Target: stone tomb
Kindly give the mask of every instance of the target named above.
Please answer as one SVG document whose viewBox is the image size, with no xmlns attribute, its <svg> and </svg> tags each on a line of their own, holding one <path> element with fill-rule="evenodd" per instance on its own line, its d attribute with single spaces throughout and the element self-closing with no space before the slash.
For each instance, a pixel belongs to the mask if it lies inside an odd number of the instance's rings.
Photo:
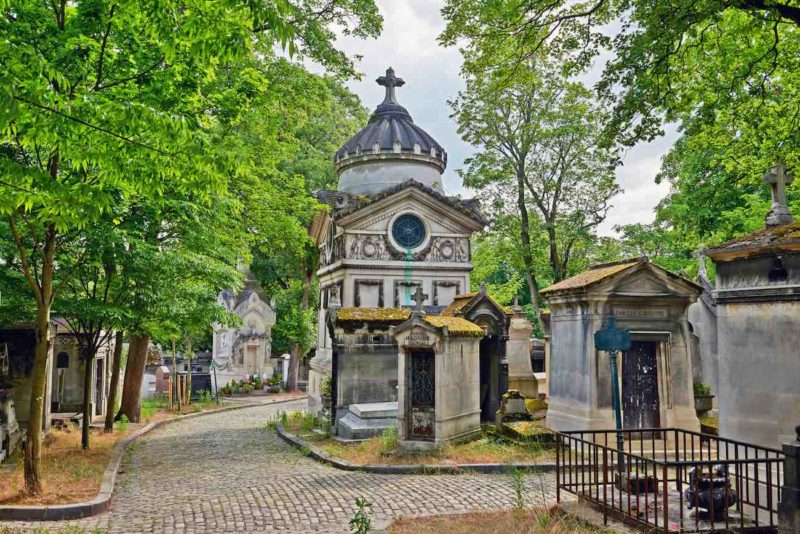
<svg viewBox="0 0 800 534">
<path fill-rule="evenodd" d="M 351 404 L 347 413 L 338 421 L 338 436 L 345 440 L 361 440 L 382 434 L 385 429 L 395 427 L 397 422 L 398 408 L 397 402 L 379 402 L 364 404 Z"/>
<path fill-rule="evenodd" d="M 420 304 L 424 297 L 418 288 L 416 297 L 420 303 L 407 321 L 391 330 L 398 347 L 398 434 L 400 446 L 407 449 L 431 449 L 450 443 L 473 439 L 479 435 L 481 426 L 480 387 L 480 343 L 485 334 L 485 329 L 461 317 L 426 316 Z"/>
<path fill-rule="evenodd" d="M 686 310 L 700 292 L 700 286 L 653 264 L 644 257 L 615 263 L 600 265 L 569 279 L 560 282 L 542 291 L 550 307 L 551 354 L 548 384 L 549 392 L 548 427 L 555 430 L 604 429 L 614 428 L 611 394 L 611 375 L 608 356 L 594 348 L 594 333 L 602 328 L 605 317 L 614 314 L 619 328 L 630 331 L 633 344 L 618 360 L 623 418 L 623 427 L 627 429 L 670 427 L 699 430 L 699 422 L 694 409 L 691 357 L 692 346 Z"/>
<path fill-rule="evenodd" d="M 783 165 L 777 164 L 764 175 L 764 182 L 771 186 L 773 203 L 764 228 L 724 243 L 704 252 L 716 265 L 716 285 L 713 290 L 716 313 L 714 328 L 718 345 L 715 355 L 718 359 L 703 368 L 703 381 L 712 385 L 714 393 L 718 395 L 720 434 L 726 437 L 770 447 L 777 447 L 794 436 L 794 426 L 800 423 L 800 280 L 800 222 L 795 222 L 786 205 L 785 187 L 794 180 Z"/>
</svg>

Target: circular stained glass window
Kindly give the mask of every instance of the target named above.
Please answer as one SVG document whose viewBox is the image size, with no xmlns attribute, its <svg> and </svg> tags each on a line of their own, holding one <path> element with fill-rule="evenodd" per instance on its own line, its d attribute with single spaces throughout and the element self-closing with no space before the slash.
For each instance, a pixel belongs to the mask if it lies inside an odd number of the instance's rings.
<svg viewBox="0 0 800 534">
<path fill-rule="evenodd" d="M 396 243 L 400 246 L 407 249 L 414 249 L 420 246 L 425 239 L 426 235 L 425 225 L 419 217 L 411 214 L 403 214 L 395 220 L 392 229 L 392 236 Z"/>
</svg>

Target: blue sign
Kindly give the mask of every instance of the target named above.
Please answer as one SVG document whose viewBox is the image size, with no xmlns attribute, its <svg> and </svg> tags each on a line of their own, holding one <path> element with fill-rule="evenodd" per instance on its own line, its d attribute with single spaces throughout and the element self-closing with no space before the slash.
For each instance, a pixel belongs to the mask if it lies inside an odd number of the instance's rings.
<svg viewBox="0 0 800 534">
<path fill-rule="evenodd" d="M 631 339 L 629 331 L 616 328 L 616 320 L 614 316 L 608 316 L 606 319 L 605 328 L 594 333 L 595 345 L 596 350 L 611 352 L 630 350 L 631 344 Z"/>
</svg>

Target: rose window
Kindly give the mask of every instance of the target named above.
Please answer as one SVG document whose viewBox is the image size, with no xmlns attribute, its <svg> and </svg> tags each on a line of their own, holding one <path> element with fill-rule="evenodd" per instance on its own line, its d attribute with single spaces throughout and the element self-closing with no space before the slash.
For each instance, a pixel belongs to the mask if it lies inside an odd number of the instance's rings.
<svg viewBox="0 0 800 534">
<path fill-rule="evenodd" d="M 419 247 L 425 239 L 426 235 L 426 230 L 424 224 L 420 218 L 411 214 L 404 214 L 396 219 L 392 227 L 392 236 L 395 242 L 400 246 L 406 249 L 413 249 Z"/>
</svg>

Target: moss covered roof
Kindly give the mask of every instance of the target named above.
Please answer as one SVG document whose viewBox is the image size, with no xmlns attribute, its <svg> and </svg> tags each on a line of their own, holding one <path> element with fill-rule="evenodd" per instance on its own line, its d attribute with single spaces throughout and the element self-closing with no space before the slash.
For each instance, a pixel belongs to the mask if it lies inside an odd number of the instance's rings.
<svg viewBox="0 0 800 534">
<path fill-rule="evenodd" d="M 338 310 L 337 315 L 337 320 L 348 321 L 380 322 L 401 321 L 407 320 L 411 315 L 411 310 L 408 308 L 379 308 L 357 307 L 346 307 Z"/>
<path fill-rule="evenodd" d="M 378 308 L 356 307 L 346 307 L 338 310 L 336 315 L 337 321 L 374 322 L 392 322 L 399 323 L 410 319 L 412 310 L 408 308 Z M 426 315 L 423 320 L 432 326 L 439 328 L 447 327 L 450 335 L 461 337 L 482 337 L 486 334 L 484 328 L 473 323 L 461 317 Z"/>
<path fill-rule="evenodd" d="M 443 316 L 457 316 L 462 314 L 474 301 L 481 293 L 477 291 L 473 291 L 457 295 L 451 303 L 438 315 Z M 513 311 L 508 307 L 502 305 L 490 295 L 485 296 L 498 308 L 508 315 L 512 315 Z"/>
<path fill-rule="evenodd" d="M 429 324 L 438 328 L 447 327 L 449 334 L 458 337 L 483 337 L 486 333 L 483 327 L 477 325 L 461 317 L 426 316 L 424 320 Z"/>
<path fill-rule="evenodd" d="M 738 257 L 744 255 L 757 254 L 762 248 L 766 251 L 784 248 L 800 248 L 800 222 L 795 222 L 790 224 L 776 227 L 767 227 L 733 239 L 704 251 L 704 253 L 713 259 L 722 259 Z"/>
<path fill-rule="evenodd" d="M 588 287 L 614 275 L 647 261 L 647 258 L 635 258 L 613 263 L 599 265 L 570 278 L 563 280 L 544 289 L 539 293 L 545 294 Z"/>
</svg>

